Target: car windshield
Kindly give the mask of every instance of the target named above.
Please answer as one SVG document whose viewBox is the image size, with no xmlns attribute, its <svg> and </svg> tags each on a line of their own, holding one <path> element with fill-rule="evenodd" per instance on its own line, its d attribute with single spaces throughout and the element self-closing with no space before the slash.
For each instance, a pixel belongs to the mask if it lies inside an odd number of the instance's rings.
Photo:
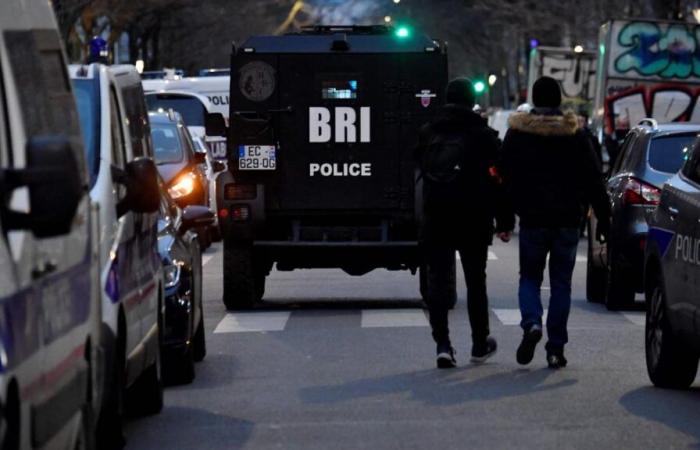
<svg viewBox="0 0 700 450">
<path fill-rule="evenodd" d="M 182 161 L 184 156 L 183 153 L 182 143 L 180 140 L 176 124 L 165 124 L 151 123 L 152 137 L 154 147 L 155 159 L 157 164 L 167 164 L 178 163 Z"/>
<path fill-rule="evenodd" d="M 177 97 L 173 96 L 156 95 L 146 95 L 146 102 L 150 111 L 155 111 L 161 109 L 165 110 L 172 109 L 180 114 L 183 120 L 187 126 L 204 126 L 204 121 L 206 113 L 205 107 L 197 98 L 182 96 Z"/>
<path fill-rule="evenodd" d="M 84 143 L 84 148 L 87 160 L 91 187 L 93 186 L 96 180 L 99 169 L 100 157 L 99 151 L 100 107 L 100 102 L 98 88 L 97 84 L 93 81 L 89 80 L 74 80 L 74 93 L 76 100 Z"/>
<path fill-rule="evenodd" d="M 673 135 L 656 138 L 651 141 L 649 152 L 649 165 L 655 170 L 666 173 L 675 173 L 679 170 L 689 154 L 688 150 L 696 138 L 697 134 L 685 134 L 681 135 Z"/>
</svg>

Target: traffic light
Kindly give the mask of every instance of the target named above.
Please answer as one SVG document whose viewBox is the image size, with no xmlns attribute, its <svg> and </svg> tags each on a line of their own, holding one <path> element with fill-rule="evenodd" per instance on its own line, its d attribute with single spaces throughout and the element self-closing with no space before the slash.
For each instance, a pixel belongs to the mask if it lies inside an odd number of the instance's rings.
<svg viewBox="0 0 700 450">
<path fill-rule="evenodd" d="M 486 90 L 486 83 L 482 80 L 477 80 L 473 83 L 474 91 L 477 95 L 479 95 L 483 94 Z"/>
<path fill-rule="evenodd" d="M 402 38 L 406 38 L 410 36 L 410 31 L 408 27 L 404 26 L 401 26 L 396 29 L 395 34 L 397 37 Z"/>
</svg>

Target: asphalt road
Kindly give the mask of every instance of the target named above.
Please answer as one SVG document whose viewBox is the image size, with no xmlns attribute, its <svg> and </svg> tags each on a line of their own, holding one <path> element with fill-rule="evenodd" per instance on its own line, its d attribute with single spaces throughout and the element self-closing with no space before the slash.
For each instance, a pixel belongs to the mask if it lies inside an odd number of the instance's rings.
<svg viewBox="0 0 700 450">
<path fill-rule="evenodd" d="M 554 448 L 558 449 L 645 448 L 700 448 L 700 380 L 690 391 L 678 392 L 652 388 L 645 372 L 643 340 L 643 312 L 615 313 L 585 302 L 585 256 L 579 258 L 575 271 L 569 345 L 566 350 L 570 366 L 557 372 L 547 369 L 542 344 L 532 364 L 525 369 L 515 362 L 515 351 L 521 336 L 517 306 L 517 242 L 494 245 L 488 267 L 492 335 L 498 339 L 500 352 L 485 365 L 469 365 L 470 346 L 463 277 L 459 276 L 459 302 L 451 317 L 452 339 L 457 349 L 459 368 L 447 371 L 435 370 L 434 347 L 425 315 L 419 307 L 417 279 L 406 272 L 375 271 L 359 279 L 331 269 L 272 273 L 263 306 L 251 313 L 226 314 L 222 302 L 221 244 L 208 251 L 205 260 L 205 303 L 208 355 L 197 367 L 197 379 L 190 385 L 166 389 L 165 408 L 160 415 L 131 420 L 127 426 L 128 449 L 193 449 L 280 448 L 303 449 Z M 583 240 L 578 254 L 586 254 Z"/>
</svg>

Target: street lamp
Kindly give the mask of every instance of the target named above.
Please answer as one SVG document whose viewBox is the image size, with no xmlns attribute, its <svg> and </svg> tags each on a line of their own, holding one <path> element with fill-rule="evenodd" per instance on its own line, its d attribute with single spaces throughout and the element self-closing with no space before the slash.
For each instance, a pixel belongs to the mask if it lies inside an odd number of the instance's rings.
<svg viewBox="0 0 700 450">
<path fill-rule="evenodd" d="M 692 11 L 693 16 L 698 23 L 700 23 L 700 8 L 694 8 Z"/>
<path fill-rule="evenodd" d="M 135 61 L 135 67 L 138 73 L 141 74 L 142 74 L 145 67 L 145 65 L 144 60 L 140 59 L 139 59 Z"/>
<path fill-rule="evenodd" d="M 574 47 L 574 52 L 577 53 L 582 53 L 584 50 L 583 46 L 579 44 Z"/>
<path fill-rule="evenodd" d="M 390 23 L 392 20 L 391 16 L 388 16 L 388 15 L 384 17 L 384 21 L 387 23 Z"/>
<path fill-rule="evenodd" d="M 488 82 L 489 86 L 494 86 L 496 82 L 498 77 L 494 74 L 490 74 L 488 78 Z"/>
<path fill-rule="evenodd" d="M 394 0 L 392 1 L 396 4 L 400 3 L 400 0 Z"/>
</svg>

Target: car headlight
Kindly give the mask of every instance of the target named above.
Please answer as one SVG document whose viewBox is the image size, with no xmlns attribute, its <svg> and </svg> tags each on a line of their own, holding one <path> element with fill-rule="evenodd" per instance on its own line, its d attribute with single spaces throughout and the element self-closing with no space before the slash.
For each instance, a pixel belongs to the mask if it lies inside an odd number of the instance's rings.
<svg viewBox="0 0 700 450">
<path fill-rule="evenodd" d="M 188 172 L 178 177 L 174 183 L 168 188 L 168 192 L 173 199 L 177 199 L 186 196 L 190 194 L 194 191 L 195 187 L 196 176 L 193 172 Z"/>
<path fill-rule="evenodd" d="M 170 288 L 175 286 L 179 283 L 181 268 L 179 264 L 170 265 L 164 266 L 165 288 Z"/>
</svg>

